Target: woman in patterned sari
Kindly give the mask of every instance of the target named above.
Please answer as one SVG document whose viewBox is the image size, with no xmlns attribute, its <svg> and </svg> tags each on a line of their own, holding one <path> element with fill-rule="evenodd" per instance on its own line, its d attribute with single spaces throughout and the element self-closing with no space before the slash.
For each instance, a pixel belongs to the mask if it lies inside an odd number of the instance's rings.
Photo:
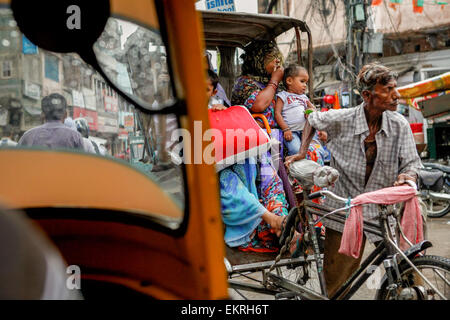
<svg viewBox="0 0 450 320">
<path fill-rule="evenodd" d="M 225 234 L 225 240 L 228 245 L 246 251 L 269 252 L 275 252 L 279 249 L 277 236 L 281 234 L 281 227 L 284 217 L 288 215 L 288 205 L 282 182 L 275 169 L 270 152 L 261 156 L 257 161 L 253 158 L 247 159 L 244 164 L 236 164 L 221 171 L 220 176 L 222 215 L 226 227 Z M 274 42 L 258 41 L 245 48 L 245 53 L 242 57 L 244 61 L 242 68 L 242 75 L 236 81 L 233 89 L 231 101 L 232 105 L 243 105 L 249 109 L 251 113 L 261 113 L 265 115 L 272 130 L 272 137 L 280 141 L 282 136 L 281 131 L 275 128 L 274 109 L 275 97 L 279 84 L 283 78 L 282 55 Z M 264 128 L 262 122 L 258 123 Z"/>
</svg>

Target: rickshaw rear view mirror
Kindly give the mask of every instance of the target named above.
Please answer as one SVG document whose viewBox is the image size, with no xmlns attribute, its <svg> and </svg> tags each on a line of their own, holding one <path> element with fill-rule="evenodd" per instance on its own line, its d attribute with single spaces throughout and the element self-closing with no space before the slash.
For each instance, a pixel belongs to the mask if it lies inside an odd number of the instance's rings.
<svg viewBox="0 0 450 320">
<path fill-rule="evenodd" d="M 139 105 L 149 110 L 157 111 L 172 106 L 175 102 L 167 60 L 167 52 L 158 27 L 140 25 L 121 18 L 110 17 L 103 32 L 94 44 L 93 48 L 96 59 L 105 76 L 123 93 Z"/>
</svg>

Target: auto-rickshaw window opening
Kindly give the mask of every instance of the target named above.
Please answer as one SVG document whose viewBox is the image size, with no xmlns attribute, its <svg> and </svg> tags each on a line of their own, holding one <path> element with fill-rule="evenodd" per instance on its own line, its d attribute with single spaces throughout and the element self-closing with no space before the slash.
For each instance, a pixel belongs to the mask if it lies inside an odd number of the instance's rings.
<svg viewBox="0 0 450 320">
<path fill-rule="evenodd" d="M 32 43 L 19 29 L 9 5 L 0 4 L 0 18 L 4 39 L 10 42 L 15 38 L 17 45 L 1 46 L 2 56 L 0 60 L 1 81 L 8 81 L 11 85 L 3 87 L 0 97 L 0 133 L 3 134 L 11 128 L 11 138 L 15 143 L 20 142 L 14 150 L 58 150 L 49 143 L 38 145 L 21 144 L 25 132 L 47 124 L 43 116 L 42 101 L 46 96 L 57 93 L 65 103 L 67 117 L 58 126 L 79 132 L 79 144 L 74 148 L 62 146 L 60 150 L 72 151 L 69 158 L 85 154 L 93 155 L 110 160 L 93 169 L 94 173 L 117 160 L 137 171 L 144 174 L 140 179 L 151 179 L 160 192 L 165 194 L 180 216 L 178 228 L 182 228 L 186 218 L 185 176 L 184 164 L 172 162 L 171 153 L 172 146 L 171 133 L 181 128 L 177 114 L 147 114 L 142 112 L 132 103 L 116 92 L 110 82 L 105 79 L 77 53 L 61 53 L 45 50 Z M 158 30 L 152 33 L 155 45 L 146 47 L 148 52 L 162 56 L 167 54 Z M 156 76 L 163 75 L 167 93 L 171 90 L 170 85 L 170 77 L 167 61 L 149 61 L 160 64 Z M 55 198 L 62 207 L 74 205 L 73 197 L 61 195 L 58 188 L 49 189 L 43 188 L 42 192 L 56 192 Z M 78 199 L 83 207 L 91 205 L 98 206 L 99 200 L 94 197 L 95 192 L 101 194 L 105 191 L 100 188 L 82 199 Z M 109 37 L 105 39 L 105 45 L 110 49 L 118 49 L 121 43 L 114 36 L 117 29 L 109 30 Z M 152 216 L 152 205 L 146 204 L 150 199 L 143 197 L 137 202 L 142 203 L 137 214 Z M 75 162 L 61 172 L 78 172 L 80 164 Z M 96 174 L 91 174 L 86 181 L 98 178 Z M 51 206 L 52 195 L 50 193 L 46 203 Z M 127 36 L 131 36 L 133 32 L 142 27 L 136 26 Z M 162 92 L 154 89 L 153 96 L 158 96 Z M 86 123 L 86 127 L 82 130 L 78 123 Z M 132 198 L 122 200 L 118 196 L 117 201 L 132 201 Z M 173 105 L 181 105 L 172 97 Z M 11 61 L 11 68 L 3 67 Z M 27 207 L 33 207 L 33 203 L 27 203 Z M 23 201 L 32 201 L 25 196 Z M 119 179 L 117 190 L 121 188 Z M 22 157 L 17 153 L 17 160 Z M 47 167 L 51 171 L 55 167 Z M 107 176 L 116 174 L 110 172 Z M 37 202 L 44 200 L 36 198 Z M 171 229 L 178 229 L 172 225 Z"/>
</svg>

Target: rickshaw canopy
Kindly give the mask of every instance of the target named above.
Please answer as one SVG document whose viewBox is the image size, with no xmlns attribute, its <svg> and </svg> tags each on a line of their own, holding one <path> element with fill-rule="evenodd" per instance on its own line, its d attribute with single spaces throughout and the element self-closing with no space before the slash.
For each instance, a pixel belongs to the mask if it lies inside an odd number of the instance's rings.
<svg viewBox="0 0 450 320">
<path fill-rule="evenodd" d="M 256 40 L 271 40 L 294 27 L 298 27 L 303 32 L 310 32 L 308 27 L 303 21 L 293 18 L 285 16 L 268 14 L 256 14 L 236 12 L 227 12 L 201 11 L 204 28 L 204 38 L 207 48 L 216 46 L 237 47 L 243 48 L 249 43 Z"/>
</svg>

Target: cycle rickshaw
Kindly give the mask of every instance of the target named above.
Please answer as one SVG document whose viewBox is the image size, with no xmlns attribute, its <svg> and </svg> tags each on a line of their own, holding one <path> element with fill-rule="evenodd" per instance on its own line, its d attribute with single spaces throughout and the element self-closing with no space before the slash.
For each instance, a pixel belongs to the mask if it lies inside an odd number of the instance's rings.
<svg viewBox="0 0 450 320">
<path fill-rule="evenodd" d="M 53 243 L 68 266 L 79 266 L 82 295 L 88 299 L 223 299 L 229 296 L 217 182 L 214 165 L 187 163 L 153 171 L 154 166 L 137 166 L 113 157 L 94 155 L 72 150 L 18 147 L 0 149 L 0 163 L 3 169 L 0 187 L 2 213 L 15 214 L 17 210 L 23 211 Z M 17 98 L 22 104 L 7 106 L 6 120 L 15 126 L 18 136 L 40 122 L 40 97 L 59 89 L 73 108 L 90 116 L 92 135 L 113 141 L 112 153 L 124 150 L 119 140 L 126 140 L 126 133 L 118 139 L 120 118 L 139 110 L 144 119 L 129 132 L 137 132 L 150 116 L 173 114 L 179 128 L 194 132 L 196 120 L 204 123 L 202 133 L 209 127 L 204 90 L 198 85 L 205 82 L 204 70 L 201 19 L 192 1 L 182 7 L 179 0 L 114 0 L 80 1 L 75 5 L 70 1 L 32 1 L 1 1 L 0 14 L 4 35 L 1 59 L 10 61 L 21 72 L 11 72 L 11 79 L 2 79 L 1 94 L 9 99 Z M 269 278 L 271 284 L 254 287 L 287 298 L 299 297 L 298 283 L 285 278 L 278 285 L 276 276 Z M 280 262 L 296 272 L 312 260 L 319 262 L 320 251 L 315 256 Z M 44 286 L 47 275 L 44 268 L 29 268 L 28 272 Z M 273 26 L 275 34 L 279 26 L 302 27 L 287 17 L 284 22 Z M 312 298 L 323 299 L 321 294 L 302 289 Z M 270 269 L 274 261 L 272 256 L 261 268 Z M 5 120 L 5 106 L 2 105 L 1 128 Z M 256 29 L 264 29 L 264 22 L 253 24 Z M 312 68 L 312 56 L 310 51 L 308 65 Z M 303 277 L 307 283 L 314 277 Z M 163 97 L 155 103 L 157 94 Z M 167 134 L 158 131 L 156 137 Z M 199 147 L 207 147 L 203 140 Z M 189 141 L 194 145 L 194 136 Z"/>
<path fill-rule="evenodd" d="M 225 262 L 229 278 L 229 285 L 241 296 L 246 299 L 245 293 L 252 292 L 271 295 L 278 299 L 290 299 L 294 298 L 318 300 L 329 299 L 349 299 L 371 275 L 374 269 L 387 260 L 391 267 L 386 269 L 386 276 L 378 281 L 380 288 L 376 294 L 375 299 L 423 299 L 434 298 L 449 299 L 448 276 L 450 264 L 448 259 L 439 257 L 420 257 L 412 263 L 411 259 L 431 245 L 428 241 L 412 246 L 404 254 L 398 247 L 397 241 L 402 234 L 399 219 L 400 206 L 380 206 L 380 227 L 366 222 L 364 229 L 385 239 L 362 264 L 361 266 L 333 297 L 328 297 L 323 272 L 323 251 L 320 246 L 321 236 L 315 225 L 324 215 L 345 224 L 345 215 L 339 212 L 329 215 L 334 210 L 311 201 L 317 197 L 328 196 L 346 203 L 347 199 L 343 199 L 326 190 L 312 194 L 310 181 L 303 180 L 304 191 L 296 196 L 296 206 L 291 207 L 290 216 L 297 216 L 294 225 L 300 224 L 304 232 L 304 239 L 303 253 L 300 257 L 292 258 L 287 253 L 287 244 L 291 238 L 286 238 L 279 254 L 244 252 L 227 247 Z M 235 56 L 235 48 L 242 48 L 253 40 L 270 40 L 291 29 L 295 30 L 295 40 L 291 43 L 296 45 L 297 63 L 303 65 L 301 34 L 305 33 L 308 40 L 307 53 L 307 71 L 312 75 L 312 47 L 310 30 L 304 22 L 288 17 L 273 15 L 237 13 L 221 13 L 204 11 L 202 15 L 206 48 L 219 51 L 221 63 L 219 70 L 220 81 L 229 97 L 238 66 Z M 426 286 L 415 285 L 413 281 L 405 282 L 403 277 L 411 277 L 412 270 L 417 271 L 416 265 L 423 268 L 432 267 L 431 275 L 437 275 L 443 283 L 443 287 L 432 285 L 424 275 Z M 389 216 L 395 217 L 397 229 L 400 233 L 394 238 L 385 224 Z M 312 77 L 309 82 L 310 100 L 314 99 L 314 87 Z M 259 114 L 254 114 L 255 118 L 265 118 Z M 430 276 L 430 270 L 426 270 L 426 276 Z M 266 124 L 266 129 L 270 134 L 270 129 Z"/>
</svg>

